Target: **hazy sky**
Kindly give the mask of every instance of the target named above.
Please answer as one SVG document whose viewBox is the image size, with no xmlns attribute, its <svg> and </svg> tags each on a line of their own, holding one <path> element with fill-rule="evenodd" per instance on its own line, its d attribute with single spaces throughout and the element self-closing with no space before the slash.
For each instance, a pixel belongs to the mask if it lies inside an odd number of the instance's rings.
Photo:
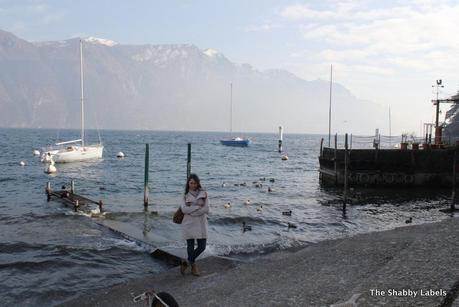
<svg viewBox="0 0 459 307">
<path fill-rule="evenodd" d="M 434 109 L 430 101 L 435 95 L 432 87 L 436 79 L 443 79 L 444 88 L 439 97 L 447 97 L 459 91 L 459 41 L 455 36 L 459 31 L 459 2 L 438 0 L 400 1 L 292 1 L 256 0 L 206 1 L 102 0 L 8 1 L 0 0 L 0 29 L 12 32 L 20 37 L 30 41 L 40 41 L 66 39 L 77 36 L 93 36 L 110 39 L 123 44 L 133 44 L 192 43 L 202 49 L 209 48 L 217 49 L 234 63 L 250 63 L 257 69 L 279 68 L 289 70 L 305 80 L 329 79 L 330 64 L 333 64 L 333 79 L 346 87 L 356 96 L 391 108 L 392 116 L 402 119 L 402 125 L 393 128 L 393 132 L 420 131 L 421 122 L 431 122 L 434 118 Z"/>
</svg>

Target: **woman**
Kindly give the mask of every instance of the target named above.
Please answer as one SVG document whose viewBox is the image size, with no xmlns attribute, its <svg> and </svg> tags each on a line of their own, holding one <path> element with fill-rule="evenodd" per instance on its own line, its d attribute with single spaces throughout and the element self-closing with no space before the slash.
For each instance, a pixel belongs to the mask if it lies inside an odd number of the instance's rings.
<svg viewBox="0 0 459 307">
<path fill-rule="evenodd" d="M 181 207 L 184 217 L 182 223 L 182 234 L 187 243 L 188 263 L 185 261 L 182 262 L 180 270 L 183 275 L 188 267 L 188 264 L 191 266 L 191 273 L 196 276 L 201 275 L 195 263 L 196 258 L 206 249 L 207 230 L 208 224 L 207 219 L 207 215 L 209 211 L 209 207 L 207 193 L 201 186 L 199 178 L 196 174 L 190 174 L 187 181 L 185 189 L 184 201 Z M 197 242 L 197 247 L 195 250 L 195 239 Z"/>
</svg>

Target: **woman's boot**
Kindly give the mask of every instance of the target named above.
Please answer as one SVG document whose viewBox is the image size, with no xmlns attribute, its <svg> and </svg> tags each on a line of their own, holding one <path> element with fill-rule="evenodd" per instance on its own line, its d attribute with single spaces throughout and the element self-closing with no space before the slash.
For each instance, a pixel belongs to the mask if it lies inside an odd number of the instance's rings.
<svg viewBox="0 0 459 307">
<path fill-rule="evenodd" d="M 185 272 L 188 267 L 188 265 L 186 261 L 182 261 L 180 265 L 180 272 L 183 276 L 185 273 Z"/>
<path fill-rule="evenodd" d="M 196 276 L 200 276 L 201 275 L 195 263 L 194 262 L 191 266 L 191 271 L 192 275 Z"/>
</svg>

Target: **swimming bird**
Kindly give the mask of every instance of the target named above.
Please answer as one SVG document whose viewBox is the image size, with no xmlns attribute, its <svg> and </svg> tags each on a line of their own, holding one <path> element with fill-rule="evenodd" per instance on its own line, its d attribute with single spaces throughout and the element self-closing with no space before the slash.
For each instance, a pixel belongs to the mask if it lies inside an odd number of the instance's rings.
<svg viewBox="0 0 459 307">
<path fill-rule="evenodd" d="M 261 188 L 262 187 L 262 183 L 257 182 L 255 185 L 256 188 Z"/>
<path fill-rule="evenodd" d="M 296 229 L 298 227 L 296 225 L 292 223 L 288 223 L 288 228 Z"/>
<path fill-rule="evenodd" d="M 251 203 L 250 199 L 247 200 L 243 203 L 246 205 L 250 205 Z"/>
<path fill-rule="evenodd" d="M 268 187 L 268 192 L 272 192 L 272 191 L 271 187 Z"/>
<path fill-rule="evenodd" d="M 259 212 L 262 212 L 263 211 L 263 207 L 261 204 L 260 207 L 259 207 L 255 209 Z"/>
<path fill-rule="evenodd" d="M 231 206 L 230 202 L 229 202 L 225 204 L 224 205 L 225 208 L 230 208 Z"/>
<path fill-rule="evenodd" d="M 274 181 L 275 183 L 275 179 L 273 178 L 272 177 L 269 181 L 273 183 Z"/>
<path fill-rule="evenodd" d="M 409 218 L 409 219 L 404 222 L 407 224 L 412 223 L 412 217 Z"/>
<path fill-rule="evenodd" d="M 224 181 L 222 184 L 222 187 L 226 187 L 227 185 Z"/>
<path fill-rule="evenodd" d="M 250 231 L 252 230 L 252 228 L 249 224 L 248 226 L 245 221 L 242 223 L 243 232 Z"/>
<path fill-rule="evenodd" d="M 266 179 L 267 178 L 264 177 L 260 178 L 260 181 L 265 181 Z"/>
<path fill-rule="evenodd" d="M 283 210 L 282 215 L 288 216 L 291 216 L 292 212 L 292 210 L 286 210 L 288 211 L 284 211 Z"/>
</svg>

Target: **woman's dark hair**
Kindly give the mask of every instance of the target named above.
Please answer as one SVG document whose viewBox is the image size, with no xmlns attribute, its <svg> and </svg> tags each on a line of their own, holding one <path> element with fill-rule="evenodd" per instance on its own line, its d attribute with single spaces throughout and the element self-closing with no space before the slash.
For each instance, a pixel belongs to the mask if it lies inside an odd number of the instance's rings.
<svg viewBox="0 0 459 307">
<path fill-rule="evenodd" d="M 189 182 L 192 178 L 197 184 L 197 188 L 198 190 L 202 189 L 200 182 L 200 181 L 199 177 L 195 174 L 190 174 L 190 175 L 187 180 L 185 188 L 185 196 L 189 191 Z"/>
</svg>

